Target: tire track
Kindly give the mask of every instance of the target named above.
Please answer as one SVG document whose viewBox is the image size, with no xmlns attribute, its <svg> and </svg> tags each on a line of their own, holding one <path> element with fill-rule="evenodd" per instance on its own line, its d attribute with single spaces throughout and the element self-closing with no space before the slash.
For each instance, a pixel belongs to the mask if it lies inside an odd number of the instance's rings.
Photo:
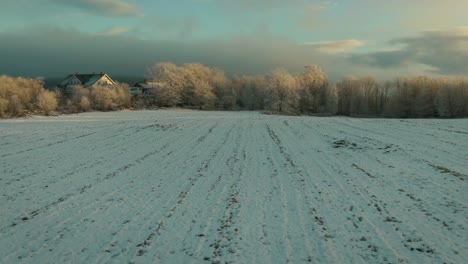
<svg viewBox="0 0 468 264">
<path fill-rule="evenodd" d="M 194 177 L 190 179 L 190 184 L 184 188 L 184 190 L 180 192 L 179 196 L 173 206 L 165 215 L 161 220 L 159 220 L 156 226 L 150 233 L 143 242 L 137 244 L 138 252 L 137 250 L 136 256 L 140 256 L 144 255 L 147 251 L 147 249 L 156 238 L 159 234 L 161 228 L 167 220 L 172 217 L 172 216 L 184 201 L 188 194 L 195 184 L 200 178 L 204 176 L 203 172 L 207 171 L 213 157 L 216 156 L 223 146 L 221 143 L 213 152 L 209 158 L 205 160 L 197 170 L 198 174 Z M 213 125 L 209 130 L 207 134 L 202 136 L 198 138 L 197 143 L 199 144 L 206 140 L 208 134 L 210 134 L 217 125 Z M 226 142 L 230 135 L 232 131 L 232 129 L 226 134 L 224 142 Z"/>
</svg>

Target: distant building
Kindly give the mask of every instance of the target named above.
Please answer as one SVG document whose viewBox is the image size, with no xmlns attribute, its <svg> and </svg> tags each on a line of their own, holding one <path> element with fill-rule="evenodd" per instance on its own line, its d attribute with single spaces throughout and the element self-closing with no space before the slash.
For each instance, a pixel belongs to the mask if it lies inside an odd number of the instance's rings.
<svg viewBox="0 0 468 264">
<path fill-rule="evenodd" d="M 153 95 L 155 94 L 157 89 L 161 87 L 162 83 L 155 81 L 145 81 L 141 82 L 138 82 L 134 84 L 130 87 L 130 92 L 132 96 L 140 95 L 145 96 Z"/>
<path fill-rule="evenodd" d="M 63 79 L 58 86 L 64 94 L 68 94 L 72 93 L 73 88 L 77 86 L 81 86 L 87 88 L 92 88 L 97 86 L 112 85 L 117 83 L 106 74 L 101 72 L 97 74 L 93 73 L 94 74 L 81 74 L 77 73 L 68 75 L 65 79 Z"/>
</svg>

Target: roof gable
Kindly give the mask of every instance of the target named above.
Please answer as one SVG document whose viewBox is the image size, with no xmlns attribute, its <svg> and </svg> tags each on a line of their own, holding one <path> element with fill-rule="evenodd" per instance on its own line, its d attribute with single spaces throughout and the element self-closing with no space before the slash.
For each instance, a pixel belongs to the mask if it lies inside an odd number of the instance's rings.
<svg viewBox="0 0 468 264">
<path fill-rule="evenodd" d="M 90 74 L 82 74 L 74 73 L 76 74 L 71 74 L 66 77 L 60 84 L 60 86 L 65 86 L 69 84 L 71 80 L 76 80 L 80 83 L 75 85 L 81 85 L 85 87 L 89 87 L 94 85 L 100 82 L 101 81 L 103 81 L 108 84 L 115 84 L 116 82 L 110 78 L 107 74 L 103 73 L 95 74 L 96 73 Z"/>
<path fill-rule="evenodd" d="M 71 81 L 78 82 L 80 83 L 76 85 L 82 85 L 81 80 L 78 79 L 75 75 L 71 74 L 69 75 L 63 80 L 62 81 L 59 85 L 60 86 L 66 86 L 73 82 Z"/>
</svg>

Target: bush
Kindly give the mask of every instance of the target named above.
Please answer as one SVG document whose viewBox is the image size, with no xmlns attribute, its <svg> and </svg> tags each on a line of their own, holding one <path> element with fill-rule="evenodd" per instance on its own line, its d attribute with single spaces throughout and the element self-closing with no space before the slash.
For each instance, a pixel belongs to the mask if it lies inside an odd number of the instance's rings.
<svg viewBox="0 0 468 264">
<path fill-rule="evenodd" d="M 128 85 L 124 84 L 114 84 L 116 85 L 101 86 L 93 87 L 91 93 L 95 109 L 103 111 L 112 111 L 119 110 L 130 107 L 130 100 L 131 96 L 128 87 Z"/>
<path fill-rule="evenodd" d="M 0 99 L 0 117 L 5 117 L 8 109 L 9 101 L 5 99 L 1 98 Z"/>
<path fill-rule="evenodd" d="M 42 78 L 35 79 L 31 79 L 19 77 L 13 77 L 2 75 L 0 77 L 0 117 L 13 116 L 19 116 L 24 115 L 25 111 L 28 111 L 32 112 L 38 110 L 37 98 L 44 90 L 43 85 L 44 83 Z"/>
<path fill-rule="evenodd" d="M 80 101 L 79 105 L 82 111 L 89 111 L 91 103 L 88 97 L 86 96 L 82 96 L 80 100 Z"/>
<path fill-rule="evenodd" d="M 51 114 L 49 113 L 56 110 L 58 105 L 58 94 L 54 92 L 43 90 L 37 97 L 37 105 L 39 109 L 40 110 L 42 111 L 47 115 Z"/>
<path fill-rule="evenodd" d="M 19 99 L 18 95 L 13 95 L 10 97 L 9 108 L 9 112 L 11 116 L 23 116 L 24 114 L 24 109 L 20 99 Z"/>
</svg>

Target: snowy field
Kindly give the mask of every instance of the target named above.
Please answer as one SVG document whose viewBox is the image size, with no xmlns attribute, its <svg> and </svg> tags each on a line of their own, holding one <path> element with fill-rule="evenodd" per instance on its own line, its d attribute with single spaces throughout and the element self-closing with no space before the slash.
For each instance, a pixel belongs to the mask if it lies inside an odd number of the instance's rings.
<svg viewBox="0 0 468 264">
<path fill-rule="evenodd" d="M 400 120 L 269 116 L 250 112 L 202 112 L 174 110 L 81 114 L 0 121 L 0 263 L 293 263 L 468 263 L 468 119 L 450 120 Z"/>
</svg>

